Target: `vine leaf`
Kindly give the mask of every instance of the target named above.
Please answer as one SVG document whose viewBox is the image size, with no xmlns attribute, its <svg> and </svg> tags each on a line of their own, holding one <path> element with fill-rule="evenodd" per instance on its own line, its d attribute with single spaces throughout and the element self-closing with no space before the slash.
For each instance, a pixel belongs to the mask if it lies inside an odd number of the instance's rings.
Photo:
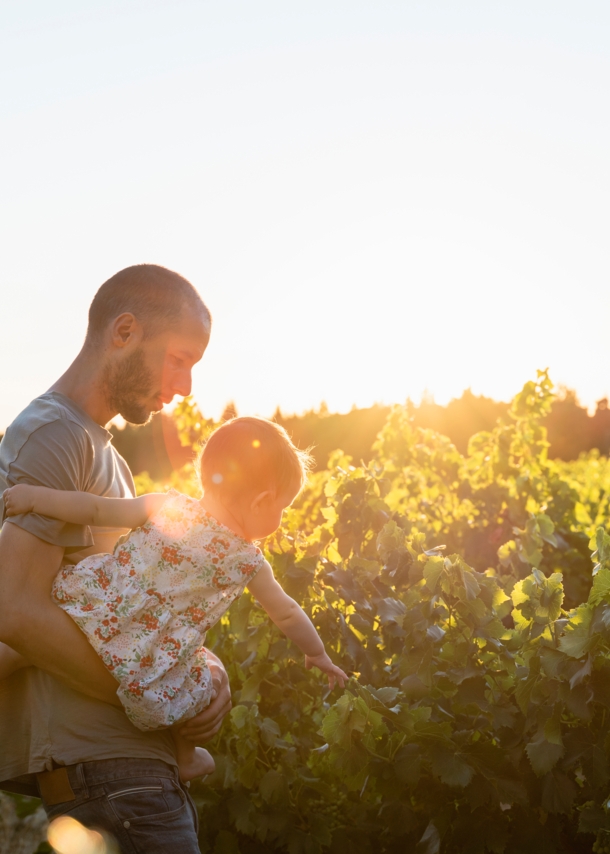
<svg viewBox="0 0 610 854">
<path fill-rule="evenodd" d="M 415 849 L 415 854 L 439 854 L 440 848 L 440 835 L 432 820 L 428 825 Z"/>
<path fill-rule="evenodd" d="M 525 748 L 533 770 L 537 776 L 542 776 L 551 771 L 563 754 L 564 750 L 562 745 L 549 742 L 544 738 L 540 738 L 535 741 L 528 743 Z"/>
</svg>

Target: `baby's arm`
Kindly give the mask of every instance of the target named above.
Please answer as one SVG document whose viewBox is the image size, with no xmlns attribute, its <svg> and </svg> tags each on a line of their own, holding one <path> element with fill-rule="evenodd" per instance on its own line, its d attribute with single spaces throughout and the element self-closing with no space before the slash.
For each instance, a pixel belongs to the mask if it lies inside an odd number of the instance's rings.
<svg viewBox="0 0 610 854">
<path fill-rule="evenodd" d="M 24 484 L 19 484 L 4 491 L 3 498 L 7 517 L 30 512 L 77 524 L 107 527 L 136 528 L 144 524 L 148 518 L 158 510 L 167 498 L 165 494 L 150 494 L 135 498 L 104 498 L 90 493 L 52 489 Z"/>
<path fill-rule="evenodd" d="M 272 620 L 285 635 L 297 645 L 306 656 L 306 666 L 309 670 L 314 665 L 328 675 L 330 689 L 334 688 L 336 681 L 342 688 L 348 677 L 342 670 L 334 665 L 325 650 L 324 645 L 310 619 L 295 601 L 288 596 L 276 580 L 269 564 L 266 563 L 248 585 L 249 589 Z"/>
</svg>

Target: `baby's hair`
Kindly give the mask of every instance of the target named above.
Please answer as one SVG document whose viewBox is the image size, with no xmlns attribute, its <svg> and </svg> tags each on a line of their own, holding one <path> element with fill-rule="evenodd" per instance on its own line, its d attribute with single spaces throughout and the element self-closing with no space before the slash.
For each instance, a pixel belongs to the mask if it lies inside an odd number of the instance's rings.
<svg viewBox="0 0 610 854">
<path fill-rule="evenodd" d="M 297 448 L 284 428 L 276 423 L 257 417 L 238 417 L 224 423 L 210 435 L 199 456 L 201 481 L 204 491 L 214 491 L 227 495 L 236 494 L 242 491 L 263 491 L 272 488 L 278 496 L 293 490 L 297 493 L 302 489 L 313 464 L 313 459 L 309 452 Z"/>
</svg>

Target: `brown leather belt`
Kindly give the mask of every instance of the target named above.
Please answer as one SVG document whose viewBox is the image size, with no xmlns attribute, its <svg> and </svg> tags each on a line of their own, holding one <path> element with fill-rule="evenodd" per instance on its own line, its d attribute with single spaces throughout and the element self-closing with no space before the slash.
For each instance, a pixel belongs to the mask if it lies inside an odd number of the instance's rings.
<svg viewBox="0 0 610 854">
<path fill-rule="evenodd" d="M 46 806 L 53 806 L 62 803 L 75 800 L 76 798 L 69 779 L 67 767 L 63 766 L 50 771 L 42 772 L 35 774 L 41 796 Z"/>
</svg>

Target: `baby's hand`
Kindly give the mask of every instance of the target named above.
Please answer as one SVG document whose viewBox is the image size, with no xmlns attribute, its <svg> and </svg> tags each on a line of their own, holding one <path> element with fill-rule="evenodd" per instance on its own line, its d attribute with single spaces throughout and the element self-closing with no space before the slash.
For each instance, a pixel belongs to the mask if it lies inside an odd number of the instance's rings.
<svg viewBox="0 0 610 854">
<path fill-rule="evenodd" d="M 326 651 L 318 655 L 305 657 L 305 665 L 308 670 L 312 667 L 316 667 L 328 675 L 328 681 L 330 689 L 334 689 L 336 682 L 342 689 L 349 678 L 345 672 L 333 664 Z"/>
<path fill-rule="evenodd" d="M 2 496 L 4 503 L 5 511 L 7 516 L 13 516 L 33 511 L 33 502 L 32 487 L 26 484 L 18 484 L 5 490 Z"/>
</svg>

